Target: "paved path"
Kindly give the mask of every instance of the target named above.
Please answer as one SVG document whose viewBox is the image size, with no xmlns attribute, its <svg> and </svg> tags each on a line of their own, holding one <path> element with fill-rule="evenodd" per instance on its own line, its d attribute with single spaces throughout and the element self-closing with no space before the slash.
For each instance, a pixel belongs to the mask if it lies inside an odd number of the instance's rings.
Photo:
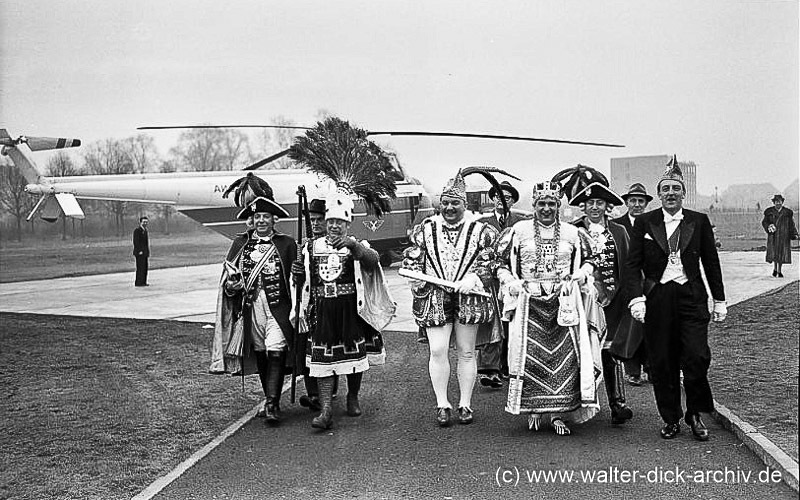
<svg viewBox="0 0 800 500">
<path fill-rule="evenodd" d="M 133 288 L 133 272 L 0 284 L 0 310 L 9 312 L 150 319 L 164 319 L 213 323 L 216 300 L 216 289 L 221 270 L 220 264 L 189 267 L 153 270 L 149 274 L 150 287 Z M 776 279 L 771 276 L 771 265 L 764 262 L 763 252 L 720 252 L 723 274 L 729 305 L 760 294 L 798 278 L 798 254 L 794 255 L 793 264 L 784 268 L 785 279 Z M 410 295 L 405 280 L 397 275 L 396 266 L 385 272 L 390 290 L 398 304 L 398 316 L 390 327 L 394 330 L 417 331 L 411 314 Z"/>
<path fill-rule="evenodd" d="M 280 428 L 267 428 L 259 418 L 250 421 L 157 495 L 158 499 L 252 498 L 583 498 L 588 497 L 668 499 L 676 498 L 797 499 L 797 493 L 782 483 L 775 483 L 763 463 L 731 433 L 709 418 L 712 439 L 706 443 L 695 442 L 685 427 L 678 439 L 667 443 L 656 435 L 661 424 L 648 386 L 628 389 L 628 398 L 637 416 L 627 426 L 611 427 L 607 409 L 566 438 L 556 436 L 548 429 L 535 433 L 528 431 L 523 418 L 503 412 L 505 392 L 477 388 L 472 401 L 477 421 L 472 425 L 440 429 L 434 425 L 434 398 L 427 374 L 427 346 L 416 344 L 406 285 L 393 268 L 386 273 L 401 314 L 391 328 L 408 332 L 386 333 L 389 358 L 386 367 L 375 367 L 366 374 L 362 396 L 363 415 L 356 420 L 343 415 L 343 397 L 338 398 L 336 424 L 331 431 L 321 433 L 310 428 L 311 413 L 283 398 L 286 420 Z M 5 284 L 0 285 L 0 309 L 5 311 L 92 316 L 176 319 L 206 323 L 212 321 L 219 265 L 151 271 L 151 287 L 134 289 L 132 273 Z M 772 278 L 761 253 L 721 253 L 729 305 L 798 279 L 798 265 L 787 266 L 784 280 Z M 543 471 L 574 475 L 572 479 L 540 477 L 538 484 L 532 476 Z M 457 386 L 453 378 L 449 394 L 455 399 Z M 596 474 L 593 483 L 581 478 L 581 474 Z M 601 470 L 618 476 L 602 478 Z"/>
</svg>

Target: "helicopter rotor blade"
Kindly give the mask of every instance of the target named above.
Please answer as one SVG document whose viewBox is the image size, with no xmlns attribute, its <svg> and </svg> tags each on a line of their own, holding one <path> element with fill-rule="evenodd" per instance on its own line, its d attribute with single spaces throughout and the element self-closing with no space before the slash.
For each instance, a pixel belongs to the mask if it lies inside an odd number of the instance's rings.
<svg viewBox="0 0 800 500">
<path fill-rule="evenodd" d="M 310 127 L 281 125 L 262 125 L 240 124 L 238 125 L 189 125 L 167 126 L 147 126 L 137 127 L 137 130 L 158 130 L 181 129 L 205 129 L 228 128 L 263 128 L 286 129 L 309 130 L 312 128 Z"/>
<path fill-rule="evenodd" d="M 537 138 L 532 137 L 512 136 L 489 134 L 457 133 L 447 132 L 432 132 L 410 131 L 380 131 L 378 132 L 368 132 L 367 135 L 384 135 L 407 136 L 425 136 L 448 137 L 483 138 L 488 139 L 511 140 L 568 144 L 621 148 L 625 145 L 594 142 L 578 141 L 559 139 Z"/>
<path fill-rule="evenodd" d="M 252 170 L 256 170 L 262 166 L 281 158 L 289 153 L 290 149 L 286 149 L 279 152 L 241 169 L 247 171 Z"/>
</svg>

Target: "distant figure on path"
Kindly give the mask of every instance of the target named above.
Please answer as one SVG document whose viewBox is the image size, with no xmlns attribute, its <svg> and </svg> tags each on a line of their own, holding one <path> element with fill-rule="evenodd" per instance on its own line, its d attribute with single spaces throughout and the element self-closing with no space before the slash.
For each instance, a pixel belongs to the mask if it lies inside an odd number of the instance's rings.
<svg viewBox="0 0 800 500">
<path fill-rule="evenodd" d="M 147 227 L 149 220 L 147 216 L 142 216 L 139 220 L 139 226 L 133 231 L 133 252 L 136 262 L 136 269 L 135 286 L 149 286 L 147 281 L 149 250 L 149 244 Z"/>
<path fill-rule="evenodd" d="M 784 200 L 783 195 L 777 194 L 772 199 L 774 206 L 765 209 L 762 225 L 767 234 L 766 262 L 774 264 L 772 276 L 782 278 L 782 264 L 791 264 L 791 256 L 790 239 L 798 239 L 798 232 L 793 219 L 793 211 L 783 206 Z"/>
</svg>

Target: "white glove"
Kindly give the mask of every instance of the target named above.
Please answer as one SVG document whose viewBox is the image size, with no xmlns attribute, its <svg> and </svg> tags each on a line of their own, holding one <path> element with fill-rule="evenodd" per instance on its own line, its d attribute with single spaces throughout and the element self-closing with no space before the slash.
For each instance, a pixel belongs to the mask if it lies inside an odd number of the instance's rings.
<svg viewBox="0 0 800 500">
<path fill-rule="evenodd" d="M 644 323 L 646 314 L 646 304 L 643 300 L 642 302 L 638 302 L 630 306 L 630 312 L 632 317 L 637 321 Z"/>
<path fill-rule="evenodd" d="M 721 322 L 725 320 L 727 315 L 727 307 L 725 301 L 714 301 L 713 309 L 712 314 L 712 321 L 717 322 Z"/>
<path fill-rule="evenodd" d="M 515 297 L 519 295 L 524 289 L 524 281 L 520 279 L 509 282 L 507 286 L 507 292 L 511 297 Z"/>
<path fill-rule="evenodd" d="M 776 226 L 774 224 L 770 224 L 768 227 L 768 232 L 773 233 L 776 231 Z"/>
<path fill-rule="evenodd" d="M 581 268 L 579 268 L 576 272 L 571 275 L 571 281 L 576 282 L 580 285 L 585 284 L 589 275 L 586 271 Z"/>
<path fill-rule="evenodd" d="M 479 290 L 483 290 L 483 285 L 479 277 L 475 274 L 468 274 L 461 280 L 455 283 L 455 290 L 456 292 L 465 294 L 474 289 Z"/>
</svg>

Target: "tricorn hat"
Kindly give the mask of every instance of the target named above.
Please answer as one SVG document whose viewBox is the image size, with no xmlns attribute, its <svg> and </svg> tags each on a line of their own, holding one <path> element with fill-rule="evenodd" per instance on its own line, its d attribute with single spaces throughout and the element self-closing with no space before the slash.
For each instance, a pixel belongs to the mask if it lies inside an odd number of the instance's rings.
<svg viewBox="0 0 800 500">
<path fill-rule="evenodd" d="M 646 189 L 644 185 L 640 183 L 635 183 L 630 186 L 629 191 L 620 197 L 627 202 L 627 199 L 632 196 L 637 196 L 642 197 L 649 203 L 653 198 L 651 195 L 647 194 Z"/>
<path fill-rule="evenodd" d="M 781 202 L 785 201 L 784 197 L 780 194 L 776 194 L 772 197 L 771 201 L 775 202 L 776 200 L 780 200 Z"/>
<path fill-rule="evenodd" d="M 270 213 L 282 217 L 288 217 L 291 215 L 278 204 L 272 200 L 265 197 L 257 197 L 252 201 L 238 213 L 237 218 L 241 220 L 245 220 L 249 217 L 257 213 Z"/>
<path fill-rule="evenodd" d="M 308 213 L 316 213 L 325 214 L 325 210 L 326 206 L 325 204 L 325 200 L 319 199 L 313 199 L 310 203 L 308 209 Z"/>
<path fill-rule="evenodd" d="M 595 182 L 590 184 L 576 194 L 573 198 L 569 200 L 569 204 L 573 206 L 577 206 L 591 199 L 601 199 L 612 205 L 623 205 L 624 201 L 604 184 L 600 182 Z"/>
<path fill-rule="evenodd" d="M 511 196 L 515 204 L 519 199 L 519 193 L 517 189 L 513 187 L 510 182 L 506 181 L 500 182 L 500 190 L 508 192 Z M 488 192 L 489 199 L 494 199 L 497 195 L 497 190 L 493 185 Z"/>
</svg>

